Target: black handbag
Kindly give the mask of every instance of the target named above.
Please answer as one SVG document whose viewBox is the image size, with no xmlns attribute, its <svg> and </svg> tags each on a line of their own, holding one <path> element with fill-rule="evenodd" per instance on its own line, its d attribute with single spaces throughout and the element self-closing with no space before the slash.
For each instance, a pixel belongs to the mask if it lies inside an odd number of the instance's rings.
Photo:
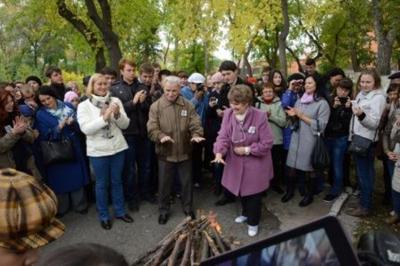
<svg viewBox="0 0 400 266">
<path fill-rule="evenodd" d="M 46 165 L 75 161 L 75 155 L 73 146 L 71 141 L 67 137 L 57 141 L 52 140 L 42 141 L 40 143 L 42 153 L 43 163 Z"/>
<path fill-rule="evenodd" d="M 321 135 L 321 131 L 320 129 L 319 122 L 317 119 L 317 137 L 312 156 L 312 165 L 315 170 L 324 170 L 324 169 L 329 167 L 330 163 L 330 161 L 329 154 L 327 150 L 324 142 Z"/>
<path fill-rule="evenodd" d="M 354 134 L 354 122 L 355 116 L 353 116 L 351 134 L 352 132 L 352 139 L 348 149 L 348 151 L 356 155 L 364 157 L 367 157 L 369 148 L 373 145 L 373 141 L 376 137 L 378 130 L 378 128 L 376 131 L 373 140 L 366 138 L 356 134 Z"/>
</svg>

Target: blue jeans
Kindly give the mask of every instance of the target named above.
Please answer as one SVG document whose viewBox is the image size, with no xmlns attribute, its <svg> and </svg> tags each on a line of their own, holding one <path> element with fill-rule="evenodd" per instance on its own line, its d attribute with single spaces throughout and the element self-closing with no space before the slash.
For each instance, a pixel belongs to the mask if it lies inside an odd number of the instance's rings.
<svg viewBox="0 0 400 266">
<path fill-rule="evenodd" d="M 125 155 L 124 151 L 115 154 L 110 156 L 94 157 L 89 157 L 91 165 L 92 165 L 95 173 L 96 179 L 96 183 L 95 187 L 96 193 L 96 205 L 100 220 L 102 221 L 106 220 L 110 220 L 110 216 L 108 210 L 108 187 L 111 182 L 111 194 L 115 215 L 117 218 L 126 214 L 124 204 L 122 182 L 122 173 Z"/>
<path fill-rule="evenodd" d="M 391 180 L 392 179 L 395 167 L 395 164 L 396 162 L 389 159 L 388 158 L 385 162 L 385 164 L 387 168 L 388 174 L 390 178 L 390 182 Z"/>
<path fill-rule="evenodd" d="M 142 137 L 134 135 L 132 136 L 125 136 L 129 148 L 125 152 L 125 161 L 123 175 L 124 192 L 125 200 L 128 202 L 139 199 L 139 196 L 146 197 L 150 196 L 153 192 L 152 183 L 152 145 L 150 141 L 147 137 Z"/>
<path fill-rule="evenodd" d="M 368 149 L 367 156 L 363 157 L 363 156 L 354 155 L 354 161 L 355 161 L 358 178 L 358 183 L 360 190 L 360 203 L 363 208 L 370 210 L 372 206 L 372 198 L 373 190 L 375 175 L 374 161 L 374 157 L 375 143 Z"/>
<path fill-rule="evenodd" d="M 396 214 L 396 215 L 400 216 L 400 192 L 398 192 L 392 189 L 392 202 L 394 211 Z"/>
<path fill-rule="evenodd" d="M 337 196 L 342 192 L 343 186 L 343 180 L 344 172 L 343 165 L 344 157 L 348 146 L 347 135 L 342 137 L 334 138 L 329 138 L 325 139 L 325 143 L 328 150 L 331 162 L 331 166 L 333 175 L 333 184 L 330 191 L 330 194 Z"/>
</svg>

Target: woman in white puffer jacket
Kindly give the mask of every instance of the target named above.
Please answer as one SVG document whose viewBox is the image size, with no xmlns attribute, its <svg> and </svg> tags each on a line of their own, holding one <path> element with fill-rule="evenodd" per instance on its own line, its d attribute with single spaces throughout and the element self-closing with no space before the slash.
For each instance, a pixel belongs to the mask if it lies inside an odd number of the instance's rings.
<svg viewBox="0 0 400 266">
<path fill-rule="evenodd" d="M 112 201 L 116 218 L 128 223 L 132 223 L 133 219 L 127 214 L 124 205 L 122 182 L 122 171 L 123 171 L 125 151 L 128 146 L 122 133 L 122 129 L 126 129 L 129 124 L 129 119 L 124 110 L 122 103 L 118 98 L 110 96 L 108 83 L 103 75 L 99 74 L 94 74 L 91 78 L 88 85 L 87 90 L 88 99 L 78 105 L 77 118 L 82 132 L 86 135 L 87 155 L 94 170 L 96 178 L 96 204 L 102 227 L 107 230 L 111 229 L 111 220 L 108 210 L 108 191 L 109 183 L 111 183 L 111 189 Z"/>
</svg>

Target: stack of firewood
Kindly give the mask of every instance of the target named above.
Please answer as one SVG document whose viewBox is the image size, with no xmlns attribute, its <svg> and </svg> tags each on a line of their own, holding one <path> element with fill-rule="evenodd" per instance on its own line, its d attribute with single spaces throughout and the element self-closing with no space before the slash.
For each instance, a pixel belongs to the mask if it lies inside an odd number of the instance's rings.
<svg viewBox="0 0 400 266">
<path fill-rule="evenodd" d="M 198 215 L 199 218 L 193 220 L 189 217 L 185 218 L 180 224 L 151 250 L 134 262 L 133 265 L 142 265 L 149 266 L 164 265 L 173 266 L 178 265 L 183 266 L 192 265 L 199 265 L 201 261 L 228 251 L 237 247 L 240 244 L 232 238 L 227 238 L 222 235 L 220 227 L 216 220 L 216 214 L 209 214 L 208 216 L 204 215 Z"/>
</svg>

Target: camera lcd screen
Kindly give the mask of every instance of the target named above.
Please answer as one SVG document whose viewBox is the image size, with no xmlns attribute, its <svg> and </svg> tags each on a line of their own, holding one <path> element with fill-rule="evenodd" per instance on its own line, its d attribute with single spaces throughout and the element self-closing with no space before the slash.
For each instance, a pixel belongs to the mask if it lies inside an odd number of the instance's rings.
<svg viewBox="0 0 400 266">
<path fill-rule="evenodd" d="M 276 235 L 266 239 L 232 251 L 210 259 L 201 263 L 201 265 L 208 266 L 270 266 L 303 265 L 313 266 L 322 265 L 330 266 L 343 265 L 360 265 L 351 245 L 346 236 L 338 220 L 334 217 L 329 216 L 291 230 Z"/>
<path fill-rule="evenodd" d="M 251 266 L 255 265 L 264 266 L 275 266 L 298 265 L 305 265 L 312 266 L 327 265 L 332 266 L 341 265 L 334 251 L 327 235 L 324 229 L 319 229 L 319 230 L 282 242 L 278 244 L 263 248 L 264 249 L 255 250 L 249 253 L 227 261 L 215 264 L 218 266 Z"/>
</svg>

